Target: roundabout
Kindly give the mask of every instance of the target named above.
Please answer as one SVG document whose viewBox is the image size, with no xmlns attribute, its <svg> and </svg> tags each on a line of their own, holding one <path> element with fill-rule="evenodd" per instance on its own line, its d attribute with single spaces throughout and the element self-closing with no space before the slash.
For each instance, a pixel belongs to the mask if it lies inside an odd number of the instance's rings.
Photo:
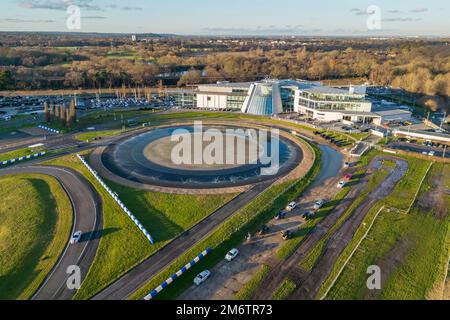
<svg viewBox="0 0 450 320">
<path fill-rule="evenodd" d="M 206 125 L 199 128 L 193 125 L 179 125 L 175 126 L 157 128 L 147 132 L 120 140 L 103 149 L 97 167 L 101 165 L 103 171 L 107 170 L 110 177 L 115 176 L 116 180 L 152 187 L 184 190 L 219 189 L 236 188 L 250 186 L 265 181 L 274 180 L 286 175 L 294 169 L 302 162 L 304 154 L 302 148 L 294 141 L 281 134 L 269 132 L 264 136 L 258 128 L 224 125 Z M 273 172 L 269 170 L 277 167 Z"/>
</svg>

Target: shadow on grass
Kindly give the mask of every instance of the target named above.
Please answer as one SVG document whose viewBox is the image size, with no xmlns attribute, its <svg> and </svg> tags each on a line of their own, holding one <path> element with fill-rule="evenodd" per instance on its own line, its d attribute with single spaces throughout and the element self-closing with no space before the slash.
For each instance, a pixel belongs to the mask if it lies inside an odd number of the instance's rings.
<svg viewBox="0 0 450 320">
<path fill-rule="evenodd" d="M 120 231 L 120 228 L 108 228 L 101 230 L 97 230 L 89 232 L 83 234 L 80 240 L 80 243 L 96 240 L 106 236 L 113 233 Z"/>
<path fill-rule="evenodd" d="M 47 259 L 50 257 L 42 257 L 53 238 L 56 225 L 56 216 L 55 209 L 57 206 L 56 202 L 51 193 L 49 185 L 42 179 L 28 179 L 40 198 L 42 219 L 38 219 L 39 225 L 36 230 L 35 238 L 31 245 L 23 249 L 23 253 L 19 265 L 14 266 L 11 272 L 0 277 L 0 300 L 12 300 L 17 299 L 20 295 L 36 277 L 42 271 L 37 269 L 41 259 Z"/>
</svg>

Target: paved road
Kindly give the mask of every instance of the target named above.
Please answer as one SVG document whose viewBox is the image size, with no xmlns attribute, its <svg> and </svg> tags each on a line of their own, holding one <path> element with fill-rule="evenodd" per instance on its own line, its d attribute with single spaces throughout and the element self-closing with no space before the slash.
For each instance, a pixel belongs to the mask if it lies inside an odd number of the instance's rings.
<svg viewBox="0 0 450 320">
<path fill-rule="evenodd" d="M 248 191 L 243 193 L 209 216 L 191 229 L 187 231 L 142 263 L 93 298 L 95 300 L 122 300 L 126 299 L 145 284 L 147 281 L 156 275 L 165 267 L 205 237 L 218 226 L 235 214 L 241 208 L 250 202 L 257 196 L 269 187 L 275 181 L 267 181 L 256 186 Z"/>
<path fill-rule="evenodd" d="M 81 270 L 82 280 L 87 273 L 94 259 L 98 246 L 102 225 L 102 210 L 100 197 L 88 181 L 79 174 L 74 171 L 69 169 L 44 166 L 19 166 L 8 169 L 0 170 L 0 176 L 11 174 L 42 174 L 51 176 L 57 179 L 61 184 L 67 193 L 72 203 L 74 215 L 74 222 L 72 231 L 76 231 L 80 230 L 84 232 L 81 241 L 78 245 L 67 245 L 57 263 L 33 297 L 36 300 L 70 300 L 76 292 L 67 289 L 66 282 L 69 276 L 66 272 L 68 266 L 75 265 L 79 266 Z"/>
</svg>

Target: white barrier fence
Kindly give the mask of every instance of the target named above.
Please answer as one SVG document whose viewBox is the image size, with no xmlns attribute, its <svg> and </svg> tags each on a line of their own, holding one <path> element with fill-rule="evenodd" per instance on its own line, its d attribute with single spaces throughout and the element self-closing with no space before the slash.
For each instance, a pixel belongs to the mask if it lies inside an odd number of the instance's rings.
<svg viewBox="0 0 450 320">
<path fill-rule="evenodd" d="M 59 131 L 42 125 L 39 125 L 38 128 L 48 131 L 52 133 L 58 134 L 61 132 Z"/>
<path fill-rule="evenodd" d="M 194 266 L 210 253 L 212 252 L 212 248 L 208 248 L 185 266 L 165 281 L 159 286 L 153 290 L 150 294 L 149 294 L 143 299 L 148 301 L 152 299 L 178 278 Z"/>
<path fill-rule="evenodd" d="M 109 194 L 116 202 L 129 217 L 137 226 L 148 240 L 152 244 L 154 244 L 154 240 L 152 236 L 150 234 L 139 221 L 130 211 L 123 203 L 118 197 L 105 183 L 98 175 L 96 171 L 92 169 L 89 165 L 84 159 L 83 157 L 78 154 L 77 155 L 77 156 L 80 160 L 93 175 L 95 178 Z"/>
<path fill-rule="evenodd" d="M 0 166 L 3 166 L 16 163 L 19 162 L 36 158 L 42 156 L 43 156 L 47 153 L 45 152 L 42 152 L 38 153 L 26 156 L 8 160 L 0 162 Z"/>
</svg>

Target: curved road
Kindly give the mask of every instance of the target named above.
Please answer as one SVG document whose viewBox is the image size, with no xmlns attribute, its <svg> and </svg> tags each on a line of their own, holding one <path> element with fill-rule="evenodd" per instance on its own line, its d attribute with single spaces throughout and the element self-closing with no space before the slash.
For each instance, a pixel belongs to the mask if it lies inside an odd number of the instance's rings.
<svg viewBox="0 0 450 320">
<path fill-rule="evenodd" d="M 15 167 L 0 171 L 0 176 L 12 174 L 42 174 L 54 177 L 62 186 L 69 197 L 73 208 L 73 225 L 72 232 L 80 230 L 84 233 L 80 243 L 76 245 L 71 245 L 68 243 L 58 261 L 35 294 L 32 299 L 37 300 L 70 300 L 76 291 L 67 289 L 66 282 L 69 276 L 66 272 L 67 268 L 72 265 L 80 266 L 82 281 L 89 269 L 95 257 L 101 233 L 102 223 L 102 217 L 101 198 L 88 181 L 82 176 L 71 169 L 45 166 L 24 166 L 22 167 Z"/>
</svg>

